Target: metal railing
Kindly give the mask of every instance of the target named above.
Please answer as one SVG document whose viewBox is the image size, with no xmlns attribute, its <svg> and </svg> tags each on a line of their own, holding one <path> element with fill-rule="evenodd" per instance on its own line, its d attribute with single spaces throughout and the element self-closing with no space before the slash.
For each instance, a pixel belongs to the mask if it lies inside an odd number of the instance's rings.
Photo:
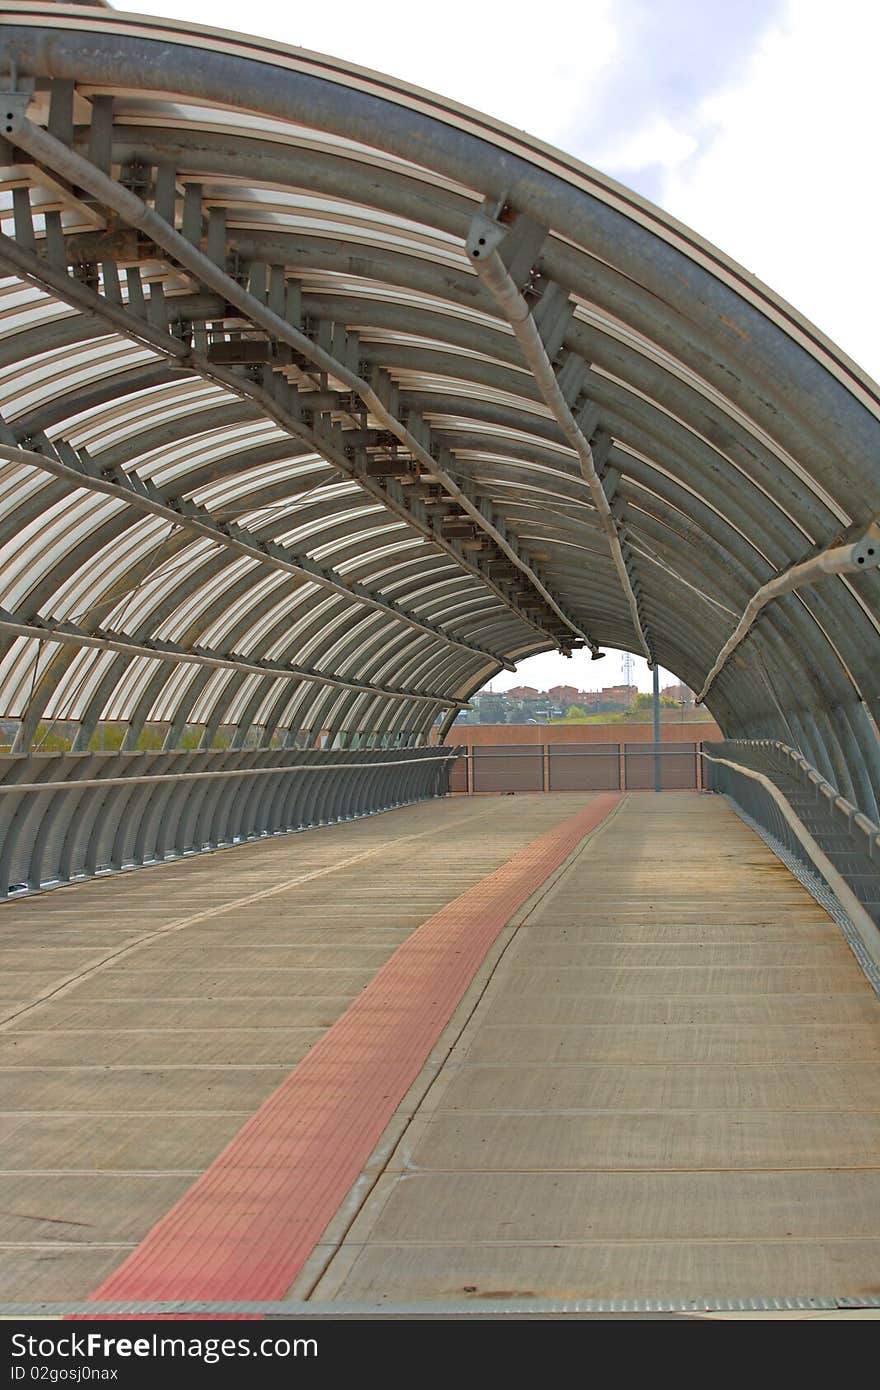
<svg viewBox="0 0 880 1390">
<path fill-rule="evenodd" d="M 263 837 L 339 822 L 446 794 L 457 749 L 425 748 L 402 750 L 310 751 L 276 750 L 0 756 L 0 898 L 37 891 L 84 878 L 165 861 Z"/>
<path fill-rule="evenodd" d="M 875 966 L 880 966 L 880 828 L 828 783 L 799 752 L 775 740 L 714 742 L 703 744 L 704 778 L 708 789 L 725 794 L 742 813 L 806 871 L 822 880 L 854 926 Z"/>
<path fill-rule="evenodd" d="M 597 743 L 475 745 L 461 750 L 452 773 L 451 791 L 468 793 L 627 790 L 701 790 L 699 746 L 696 742 L 667 742 L 659 745 L 649 742 Z"/>
</svg>

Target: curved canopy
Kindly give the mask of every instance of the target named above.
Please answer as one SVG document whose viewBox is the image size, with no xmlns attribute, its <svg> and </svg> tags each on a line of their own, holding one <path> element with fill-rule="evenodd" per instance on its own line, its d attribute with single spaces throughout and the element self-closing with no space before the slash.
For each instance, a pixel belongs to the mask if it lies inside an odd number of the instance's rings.
<svg viewBox="0 0 880 1390">
<path fill-rule="evenodd" d="M 166 726 L 169 746 L 196 724 L 207 747 L 223 727 L 244 738 L 310 740 L 322 729 L 340 744 L 417 742 L 502 666 L 553 646 L 640 649 L 699 691 L 756 590 L 789 568 L 863 532 L 880 512 L 879 389 L 796 312 L 698 236 L 601 174 L 491 119 L 377 73 L 264 41 L 89 7 L 0 5 L 0 45 L 12 76 L 0 115 L 0 434 L 0 712 L 22 720 L 17 747 L 27 750 L 42 720 L 75 720 L 84 748 L 100 720 L 124 721 L 133 748 L 147 723 Z M 877 571 L 827 577 L 771 602 L 713 678 L 705 700 L 729 737 L 777 737 L 799 749 L 868 813 L 877 816 L 880 583 Z M 474 259 L 476 230 L 486 227 L 527 318 L 516 325 Z M 523 345 L 523 323 L 555 379 L 557 407 Z"/>
</svg>

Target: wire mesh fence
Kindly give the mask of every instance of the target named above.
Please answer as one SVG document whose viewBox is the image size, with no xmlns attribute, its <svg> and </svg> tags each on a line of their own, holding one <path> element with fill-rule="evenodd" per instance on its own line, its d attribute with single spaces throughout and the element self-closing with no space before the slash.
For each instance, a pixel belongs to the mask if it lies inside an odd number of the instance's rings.
<svg viewBox="0 0 880 1390">
<path fill-rule="evenodd" d="M 715 741 L 704 745 L 704 778 L 709 789 L 726 794 L 754 821 L 780 842 L 793 857 L 822 878 L 839 897 L 834 875 L 838 875 L 875 925 L 880 926 L 880 828 L 831 786 L 799 753 L 783 744 L 771 741 Z"/>
</svg>

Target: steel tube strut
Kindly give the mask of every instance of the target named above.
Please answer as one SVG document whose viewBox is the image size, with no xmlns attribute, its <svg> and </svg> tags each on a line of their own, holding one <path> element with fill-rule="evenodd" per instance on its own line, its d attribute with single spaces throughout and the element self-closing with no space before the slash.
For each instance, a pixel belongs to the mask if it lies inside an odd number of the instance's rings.
<svg viewBox="0 0 880 1390">
<path fill-rule="evenodd" d="M 113 651 L 127 656 L 236 671 L 241 673 L 313 683 L 339 689 L 378 696 L 389 699 L 426 701 L 452 710 L 467 708 L 467 702 L 421 691 L 398 689 L 323 674 L 310 668 L 248 660 L 244 657 L 230 656 L 205 649 L 188 650 L 157 642 L 138 642 L 117 633 L 87 632 L 71 624 L 31 619 L 26 621 L 0 607 L 0 632 L 59 644 Z"/>
<path fill-rule="evenodd" d="M 345 580 L 306 557 L 294 556 L 284 548 L 266 542 L 230 522 L 221 527 L 208 510 L 191 503 L 171 502 L 152 484 L 139 479 L 137 488 L 129 476 L 119 469 L 110 477 L 89 472 L 77 454 L 70 448 L 66 458 L 60 452 L 56 458 L 36 451 L 0 443 L 0 458 L 37 468 L 72 485 L 120 499 L 133 508 L 162 518 L 189 533 L 206 537 L 222 548 L 255 561 L 261 565 L 313 584 L 346 599 L 362 603 L 366 608 L 388 614 L 412 630 L 496 662 L 513 672 L 513 663 L 478 645 L 446 633 L 436 625 L 420 619 L 399 606 L 368 591 L 364 586 Z"/>
<path fill-rule="evenodd" d="M 507 232 L 507 228 L 480 213 L 474 218 L 468 237 L 467 248 L 471 263 L 480 279 L 490 291 L 515 335 L 544 400 L 579 459 L 582 472 L 609 543 L 614 564 L 628 603 L 639 645 L 650 666 L 654 660 L 645 635 L 637 599 L 628 574 L 617 528 L 604 488 L 597 472 L 592 450 L 567 404 L 529 307 L 507 270 L 497 250 Z"/>
<path fill-rule="evenodd" d="M 702 703 L 716 678 L 734 651 L 746 637 L 763 608 L 774 599 L 827 576 L 849 574 L 880 567 L 880 526 L 872 522 L 858 540 L 849 544 L 828 548 L 812 558 L 785 571 L 758 589 L 746 607 L 736 627 L 719 653 L 696 699 L 696 703 Z"/>
<path fill-rule="evenodd" d="M 22 93 L 8 99 L 12 117 L 6 128 L 7 138 L 57 174 L 91 194 L 131 226 L 138 228 L 202 283 L 275 338 L 283 342 L 357 394 L 372 415 L 395 436 L 519 570 L 523 572 L 555 614 L 577 636 L 593 646 L 592 639 L 566 613 L 521 554 L 491 522 L 446 471 L 385 405 L 365 380 L 316 344 L 310 337 L 262 303 L 130 190 L 25 117 Z"/>
<path fill-rule="evenodd" d="M 209 360 L 173 336 L 156 329 L 45 262 L 0 233 L 0 264 L 7 263 L 16 275 L 87 315 L 95 316 L 124 335 L 142 343 L 205 380 L 210 381 L 255 405 L 265 416 L 354 481 L 373 499 L 434 544 L 498 598 L 514 615 L 545 637 L 547 633 L 518 609 L 482 570 L 468 563 L 436 530 L 420 525 L 415 517 L 360 475 L 321 438 L 263 395 L 257 387 Z M 449 644 L 489 657 L 511 673 L 516 665 L 501 654 L 463 638 L 453 636 L 353 583 L 345 592 L 392 612 L 408 625 L 435 633 Z M 319 584 L 333 575 L 310 562 L 308 578 Z M 141 495 L 130 488 L 125 496 L 136 506 Z M 77 486 L 93 487 L 91 476 L 84 473 Z M 216 542 L 225 545 L 227 537 L 217 529 Z M 187 518 L 181 513 L 180 525 L 187 526 Z"/>
</svg>

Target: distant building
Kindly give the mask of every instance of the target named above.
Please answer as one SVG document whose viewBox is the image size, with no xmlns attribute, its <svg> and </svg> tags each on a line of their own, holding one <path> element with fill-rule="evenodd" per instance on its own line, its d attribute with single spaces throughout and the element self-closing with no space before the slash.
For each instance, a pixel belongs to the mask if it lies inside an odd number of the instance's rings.
<svg viewBox="0 0 880 1390">
<path fill-rule="evenodd" d="M 610 687 L 605 687 L 589 696 L 590 702 L 600 708 L 615 707 L 626 709 L 632 705 L 638 692 L 637 687 L 628 685 L 618 685 Z"/>
<path fill-rule="evenodd" d="M 559 685 L 550 688 L 547 693 L 550 700 L 555 704 L 564 708 L 576 703 L 581 696 L 576 687 L 567 685 Z"/>
<path fill-rule="evenodd" d="M 672 684 L 662 689 L 661 695 L 674 700 L 679 703 L 689 706 L 693 706 L 695 702 L 695 693 L 682 683 Z"/>
<path fill-rule="evenodd" d="M 511 688 L 506 693 L 508 698 L 515 701 L 534 700 L 539 699 L 543 692 L 539 692 L 536 688 L 524 685 Z"/>
</svg>

